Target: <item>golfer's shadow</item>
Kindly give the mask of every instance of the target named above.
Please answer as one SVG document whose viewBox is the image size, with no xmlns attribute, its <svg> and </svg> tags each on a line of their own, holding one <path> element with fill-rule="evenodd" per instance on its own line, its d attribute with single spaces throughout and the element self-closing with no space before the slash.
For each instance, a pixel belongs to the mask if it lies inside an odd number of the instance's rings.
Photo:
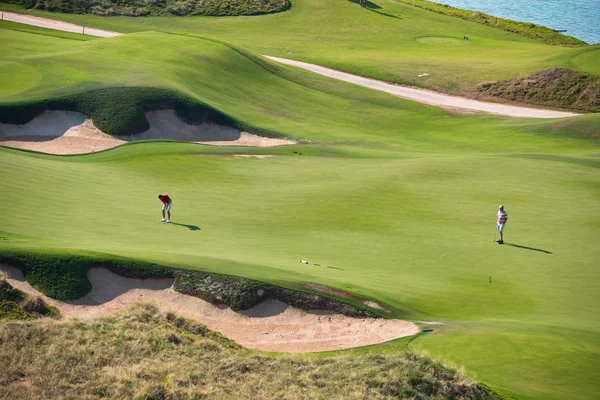
<svg viewBox="0 0 600 400">
<path fill-rule="evenodd" d="M 364 7 L 371 10 L 374 9 L 381 9 L 382 7 L 372 2 L 367 0 L 364 5 L 366 6 Z M 360 4 L 360 0 L 348 0 L 351 2 L 355 4 Z"/>
<path fill-rule="evenodd" d="M 535 251 L 542 252 L 546 254 L 553 254 L 552 252 L 545 250 L 531 247 L 519 245 L 511 243 L 506 243 L 505 241 L 504 245 L 530 250 Z"/>
<path fill-rule="evenodd" d="M 402 18 L 395 15 L 389 14 L 381 11 L 377 11 L 377 10 L 383 8 L 378 5 L 370 1 L 366 1 L 364 4 L 364 8 L 368 10 L 385 16 L 394 18 L 398 19 L 402 19 Z M 360 0 L 348 0 L 351 2 L 355 4 L 360 4 Z"/>
<path fill-rule="evenodd" d="M 188 224 L 184 224 L 173 222 L 171 222 L 171 226 L 172 225 L 182 226 L 187 228 L 191 231 L 197 231 L 201 230 L 201 228 L 195 225 Z"/>
</svg>

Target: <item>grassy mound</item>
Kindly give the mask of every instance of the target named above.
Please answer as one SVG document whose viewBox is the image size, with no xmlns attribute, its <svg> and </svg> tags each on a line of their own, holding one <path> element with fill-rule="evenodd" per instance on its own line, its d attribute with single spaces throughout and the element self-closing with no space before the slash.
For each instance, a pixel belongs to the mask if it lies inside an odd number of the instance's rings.
<svg viewBox="0 0 600 400">
<path fill-rule="evenodd" d="M 159 265 L 124 258 L 90 254 L 81 255 L 55 251 L 13 250 L 2 249 L 0 253 L 0 261 L 20 268 L 30 284 L 46 295 L 59 300 L 71 300 L 83 297 L 91 290 L 91 284 L 87 277 L 87 269 L 93 266 L 104 267 L 122 276 L 134 278 L 154 278 L 173 277 L 172 271 Z"/>
<path fill-rule="evenodd" d="M 31 8 L 56 12 L 79 14 L 90 14 L 104 16 L 115 16 L 119 15 L 126 16 L 172 15 L 183 16 L 191 15 L 224 16 L 254 15 L 280 12 L 288 9 L 291 5 L 289 0 L 152 0 L 118 0 L 114 1 L 108 0 L 7 0 L 3 2 L 15 4 L 31 9 Z"/>
<path fill-rule="evenodd" d="M 77 111 L 91 117 L 95 125 L 103 132 L 114 135 L 128 135 L 142 133 L 150 128 L 144 112 L 163 109 L 174 109 L 179 117 L 188 124 L 197 124 L 207 122 L 229 126 L 233 126 L 256 132 L 262 129 L 247 126 L 247 125 L 228 116 L 195 99 L 170 90 L 156 88 L 134 87 L 118 87 L 114 88 L 106 88 L 50 98 L 4 104 L 0 104 L 0 122 L 14 124 L 23 124 L 29 122 L 36 116 L 47 110 Z M 276 134 L 263 131 L 260 133 L 272 136 Z"/>
<path fill-rule="evenodd" d="M 506 31 L 520 34 L 532 38 L 536 39 L 548 44 L 566 46 L 584 46 L 588 44 L 576 38 L 558 33 L 552 29 L 530 23 L 525 23 L 497 17 L 481 12 L 461 9 L 453 7 L 447 4 L 440 4 L 435 2 L 424 0 L 395 0 L 431 11 L 442 14 L 461 18 L 472 22 L 502 29 Z"/>
<path fill-rule="evenodd" d="M 534 74 L 497 82 L 485 83 L 478 85 L 475 92 L 477 96 L 483 99 L 506 100 L 522 103 L 534 104 L 547 107 L 552 107 L 591 112 L 600 112 L 600 77 L 564 68 L 552 68 Z"/>
<path fill-rule="evenodd" d="M 4 338 L 0 351 L 0 384 L 6 397 L 13 399 L 38 398 L 84 398 L 181 399 L 214 398 L 290 399 L 299 398 L 330 399 L 334 398 L 357 399 L 385 399 L 390 397 L 408 399 L 495 399 L 494 394 L 453 368 L 420 354 L 402 352 L 392 355 L 286 356 L 272 357 L 245 350 L 199 324 L 179 318 L 175 314 L 160 315 L 154 305 L 138 304 L 128 311 L 116 316 L 91 321 L 56 324 L 0 324 L 0 337 Z"/>
<path fill-rule="evenodd" d="M 480 83 L 509 79 L 524 73 L 532 73 L 554 67 L 572 68 L 600 76 L 600 51 L 591 51 L 600 46 L 553 46 L 536 39 L 483 24 L 430 11 L 393 0 L 375 0 L 363 8 L 350 1 L 295 0 L 292 8 L 284 13 L 254 18 L 212 18 L 208 17 L 176 18 L 164 16 L 149 18 L 104 18 L 99 16 L 51 13 L 32 9 L 31 14 L 124 33 L 158 31 L 196 34 L 228 41 L 248 48 L 257 53 L 300 60 L 382 80 L 422 87 L 453 94 L 460 94 L 470 90 Z M 137 56 L 159 47 L 154 43 L 140 44 L 134 51 Z M 469 45 L 449 46 L 447 42 L 461 43 L 464 34 L 470 37 Z M 94 65 L 101 65 L 112 59 L 108 57 Z M 422 38 L 445 38 L 431 41 Z"/>
<path fill-rule="evenodd" d="M 0 20 L 0 33 L 5 40 L 4 64 L 0 64 L 0 82 L 8 95 L 0 99 L 0 120 L 4 122 L 23 123 L 45 109 L 63 109 L 80 111 L 92 117 L 96 125 L 105 132 L 115 134 L 129 134 L 142 131 L 148 126 L 143 112 L 148 109 L 175 108 L 182 119 L 192 123 L 207 119 L 265 136 L 282 136 L 320 143 L 348 143 L 379 146 L 385 141 L 387 149 L 439 150 L 468 148 L 486 151 L 511 151 L 515 146 L 494 133 L 507 133 L 507 122 L 485 117 L 467 119 L 454 116 L 443 110 L 395 98 L 385 94 L 277 65 L 246 49 L 202 38 L 158 33 L 144 33 L 83 42 L 6 29 Z M 518 146 L 520 150 L 541 151 L 580 145 L 557 140 Z M 485 138 L 479 133 L 483 125 L 491 133 Z M 397 133 L 410 132 L 410 136 Z"/>
<path fill-rule="evenodd" d="M 19 290 L 14 288 L 7 282 L 3 276 L 0 276 L 0 321 L 9 320 L 25 320 L 43 317 L 57 317 L 61 314 L 56 307 L 50 306 L 40 298 L 34 298 Z"/>
</svg>

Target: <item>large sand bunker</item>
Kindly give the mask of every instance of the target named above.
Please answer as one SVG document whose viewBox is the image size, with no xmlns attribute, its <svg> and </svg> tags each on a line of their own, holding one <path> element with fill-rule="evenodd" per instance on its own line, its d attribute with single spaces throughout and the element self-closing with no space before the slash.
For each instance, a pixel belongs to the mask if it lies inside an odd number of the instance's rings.
<svg viewBox="0 0 600 400">
<path fill-rule="evenodd" d="M 86 296 L 78 300 L 66 302 L 58 301 L 43 295 L 27 283 L 19 269 L 0 264 L 0 270 L 4 270 L 8 276 L 7 281 L 15 287 L 31 295 L 40 296 L 48 303 L 59 308 L 64 319 L 98 317 L 127 308 L 137 301 L 142 300 L 155 303 L 162 312 L 175 312 L 183 316 L 200 321 L 212 329 L 248 348 L 270 351 L 289 352 L 309 352 L 337 350 L 379 343 L 402 337 L 417 334 L 420 330 L 416 325 L 408 321 L 367 318 L 352 318 L 336 313 L 321 311 L 304 311 L 275 300 L 267 300 L 247 311 L 236 312 L 225 306 L 215 306 L 201 299 L 176 292 L 172 287 L 173 279 L 152 279 L 142 280 L 125 278 L 102 268 L 93 268 L 88 271 L 88 276 L 92 284 L 92 291 Z"/>
<path fill-rule="evenodd" d="M 0 145 L 54 154 L 84 154 L 112 148 L 130 141 L 157 139 L 167 139 L 222 146 L 238 146 L 269 147 L 296 144 L 290 140 L 261 137 L 231 127 L 208 123 L 202 123 L 198 125 L 189 125 L 182 121 L 173 110 L 162 110 L 145 113 L 151 128 L 142 134 L 116 137 L 104 133 L 94 126 L 93 121 L 81 113 L 65 111 L 47 111 L 38 116 L 28 123 L 23 125 L 0 124 Z"/>
</svg>

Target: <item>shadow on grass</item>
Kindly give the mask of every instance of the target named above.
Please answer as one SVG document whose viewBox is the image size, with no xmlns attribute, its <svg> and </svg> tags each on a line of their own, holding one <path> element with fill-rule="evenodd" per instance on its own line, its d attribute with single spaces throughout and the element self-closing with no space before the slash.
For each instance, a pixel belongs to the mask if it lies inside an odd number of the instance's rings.
<svg viewBox="0 0 600 400">
<path fill-rule="evenodd" d="M 511 243 L 505 243 L 507 242 L 503 243 L 508 246 L 535 251 L 540 252 L 542 252 L 546 254 L 553 254 L 552 252 L 545 250 L 531 247 L 519 245 Z"/>
<path fill-rule="evenodd" d="M 376 13 L 381 15 L 397 19 L 402 19 L 402 18 L 395 15 L 389 14 L 381 11 L 377 11 L 377 10 L 383 8 L 378 5 L 370 1 L 366 1 L 364 4 L 364 8 L 368 10 Z M 355 4 L 360 4 L 360 0 L 348 0 L 351 2 Z"/>
<path fill-rule="evenodd" d="M 173 225 L 182 226 L 187 228 L 191 231 L 196 231 L 201 230 L 201 228 L 195 225 L 185 224 L 178 223 L 172 222 L 169 224 Z"/>
</svg>

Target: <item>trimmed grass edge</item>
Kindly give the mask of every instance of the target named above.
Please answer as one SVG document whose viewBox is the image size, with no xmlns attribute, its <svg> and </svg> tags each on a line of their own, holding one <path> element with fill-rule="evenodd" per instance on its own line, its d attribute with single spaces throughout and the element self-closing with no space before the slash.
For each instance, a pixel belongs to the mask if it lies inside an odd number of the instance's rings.
<svg viewBox="0 0 600 400">
<path fill-rule="evenodd" d="M 54 249 L 10 249 L 0 249 L 0 262 L 20 268 L 30 284 L 38 290 L 50 297 L 60 300 L 73 300 L 83 297 L 91 291 L 92 286 L 87 276 L 88 269 L 94 267 L 102 267 L 124 277 L 140 279 L 161 278 L 174 278 L 174 289 L 181 293 L 201 298 L 213 304 L 225 304 L 235 311 L 248 309 L 267 299 L 275 299 L 301 309 L 317 309 L 337 312 L 348 316 L 359 317 L 385 317 L 385 315 L 360 304 L 320 293 L 295 290 L 255 280 L 235 276 L 182 269 L 108 254 L 91 252 L 67 252 Z"/>
</svg>

